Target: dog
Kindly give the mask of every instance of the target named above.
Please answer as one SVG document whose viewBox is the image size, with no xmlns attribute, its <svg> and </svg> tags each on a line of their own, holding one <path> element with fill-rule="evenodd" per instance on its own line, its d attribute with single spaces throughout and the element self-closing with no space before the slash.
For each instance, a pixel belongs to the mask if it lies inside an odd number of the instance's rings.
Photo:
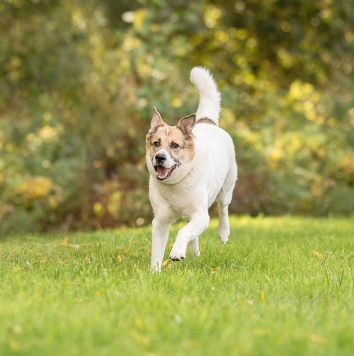
<svg viewBox="0 0 354 356">
<path fill-rule="evenodd" d="M 151 265 L 152 271 L 160 271 L 171 225 L 179 219 L 184 218 L 189 222 L 179 230 L 171 251 L 169 257 L 172 261 L 179 261 L 185 258 L 188 242 L 193 253 L 199 257 L 199 236 L 208 227 L 210 219 L 208 209 L 216 201 L 218 205 L 219 224 L 218 231 L 219 237 L 222 243 L 226 243 L 230 233 L 230 228 L 228 216 L 228 207 L 231 201 L 237 178 L 237 168 L 234 144 L 229 134 L 219 127 L 219 120 L 221 96 L 211 73 L 203 67 L 194 67 L 190 74 L 190 79 L 199 92 L 199 104 L 196 113 L 181 118 L 175 127 L 166 124 L 155 107 L 149 132 L 146 137 L 146 161 L 150 176 L 149 185 L 149 196 L 153 210 Z"/>
</svg>

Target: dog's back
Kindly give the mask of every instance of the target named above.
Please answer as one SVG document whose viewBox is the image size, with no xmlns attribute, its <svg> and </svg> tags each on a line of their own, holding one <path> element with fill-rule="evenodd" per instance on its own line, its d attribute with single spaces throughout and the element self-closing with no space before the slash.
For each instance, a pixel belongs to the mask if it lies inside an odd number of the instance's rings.
<svg viewBox="0 0 354 356">
<path fill-rule="evenodd" d="M 227 186 L 233 187 L 237 178 L 237 169 L 235 157 L 235 152 L 233 142 L 229 134 L 218 126 L 206 123 L 197 123 L 193 131 L 195 138 L 195 148 L 196 152 L 195 171 L 198 172 L 202 171 L 203 172 L 200 176 L 199 184 L 206 186 L 208 193 L 208 206 L 210 207 L 215 201 L 225 182 L 230 182 Z"/>
<path fill-rule="evenodd" d="M 219 121 L 221 97 L 216 84 L 210 72 L 206 69 L 202 67 L 194 67 L 190 74 L 190 80 L 198 90 L 200 96 L 198 108 L 196 114 L 196 119 L 197 123 L 193 129 L 193 133 L 195 137 L 196 150 L 197 164 L 204 166 L 204 171 L 208 173 L 205 174 L 203 179 L 207 185 L 209 193 L 208 202 L 209 207 L 214 202 L 220 190 L 226 181 L 228 186 L 233 187 L 237 178 L 237 169 L 233 142 L 229 134 L 219 127 Z M 201 152 L 197 153 L 198 149 Z"/>
</svg>

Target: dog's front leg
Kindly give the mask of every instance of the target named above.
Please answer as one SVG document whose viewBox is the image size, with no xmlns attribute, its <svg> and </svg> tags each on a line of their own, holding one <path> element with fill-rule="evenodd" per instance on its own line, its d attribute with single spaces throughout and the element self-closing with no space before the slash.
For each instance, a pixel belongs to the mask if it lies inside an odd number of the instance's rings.
<svg viewBox="0 0 354 356">
<path fill-rule="evenodd" d="M 190 241 L 194 239 L 199 237 L 199 236 L 207 227 L 209 223 L 210 219 L 206 208 L 205 212 L 200 211 L 193 214 L 189 223 L 187 224 L 181 229 L 179 231 L 176 238 L 175 243 L 174 242 L 169 258 L 175 261 L 179 261 L 185 258 L 187 246 Z"/>
<path fill-rule="evenodd" d="M 155 272 L 161 271 L 161 269 L 164 253 L 165 251 L 171 224 L 162 223 L 158 218 L 154 218 L 152 226 L 152 240 L 151 263 L 151 270 Z"/>
</svg>

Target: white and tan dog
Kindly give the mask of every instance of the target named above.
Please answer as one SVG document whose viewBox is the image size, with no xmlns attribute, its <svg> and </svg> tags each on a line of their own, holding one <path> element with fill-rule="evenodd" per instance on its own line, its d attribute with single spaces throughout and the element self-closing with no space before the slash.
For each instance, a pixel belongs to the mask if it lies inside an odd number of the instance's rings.
<svg viewBox="0 0 354 356">
<path fill-rule="evenodd" d="M 150 130 L 146 138 L 146 156 L 147 166 L 150 173 L 149 194 L 154 213 L 154 218 L 152 226 L 152 242 L 151 269 L 160 272 L 171 224 L 181 218 L 186 218 L 188 222 L 178 233 L 170 254 L 170 259 L 177 261 L 185 258 L 188 242 L 194 254 L 200 255 L 198 237 L 208 227 L 209 219 L 208 209 L 216 200 L 218 204 L 219 222 L 219 236 L 223 244 L 227 242 L 230 231 L 228 216 L 228 209 L 237 177 L 237 168 L 234 147 L 231 137 L 217 125 L 220 111 L 220 95 L 215 82 L 209 71 L 201 67 L 194 67 L 190 74 L 190 80 L 198 89 L 200 97 L 197 113 L 182 118 L 176 126 L 168 126 L 162 119 L 155 107 Z"/>
</svg>

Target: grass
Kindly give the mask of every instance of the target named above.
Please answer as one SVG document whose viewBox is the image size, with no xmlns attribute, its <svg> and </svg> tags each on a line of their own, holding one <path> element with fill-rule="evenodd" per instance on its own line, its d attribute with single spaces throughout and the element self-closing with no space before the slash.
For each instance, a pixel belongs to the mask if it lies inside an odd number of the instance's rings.
<svg viewBox="0 0 354 356">
<path fill-rule="evenodd" d="M 231 218 L 232 235 L 227 245 L 221 245 L 217 238 L 217 222 L 213 221 L 201 238 L 202 257 L 189 256 L 181 262 L 167 261 L 161 274 L 149 274 L 150 228 L 48 236 L 40 235 L 9 237 L 0 243 L 0 355 L 166 355 L 352 355 L 354 348 L 354 219 L 252 218 Z M 175 227 L 170 236 L 175 236 Z"/>
</svg>

